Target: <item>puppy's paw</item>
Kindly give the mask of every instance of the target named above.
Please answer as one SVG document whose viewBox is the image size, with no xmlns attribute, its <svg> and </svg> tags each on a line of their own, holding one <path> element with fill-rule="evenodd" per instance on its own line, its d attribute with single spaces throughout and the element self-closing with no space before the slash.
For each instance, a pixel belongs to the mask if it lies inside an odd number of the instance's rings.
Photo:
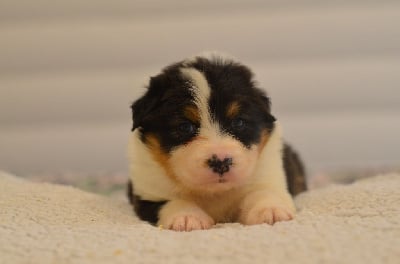
<svg viewBox="0 0 400 264">
<path fill-rule="evenodd" d="M 176 231 L 188 231 L 206 229 L 210 229 L 214 224 L 214 223 L 213 219 L 206 215 L 181 214 L 183 215 L 180 215 L 176 216 L 172 219 L 171 219 L 167 225 L 168 229 L 170 229 Z"/>
<path fill-rule="evenodd" d="M 242 224 L 249 225 L 253 225 L 266 223 L 271 225 L 277 222 L 282 221 L 287 221 L 293 219 L 296 210 L 294 205 L 293 200 L 289 194 L 284 192 L 275 193 L 271 191 L 267 190 L 262 190 L 252 193 L 250 193 L 243 201 L 240 208 L 240 214 L 239 219 Z"/>
<path fill-rule="evenodd" d="M 254 208 L 248 211 L 247 215 L 243 216 L 242 219 L 242 224 L 249 225 L 253 225 L 266 223 L 271 225 L 277 222 L 282 221 L 287 221 L 293 219 L 294 216 L 291 210 L 287 209 L 283 207 L 261 207 L 259 208 Z"/>
<path fill-rule="evenodd" d="M 164 227 L 162 228 L 170 229 L 176 231 L 189 231 L 196 230 L 207 229 L 211 228 L 214 224 L 214 220 L 200 208 L 195 205 L 185 201 L 179 200 L 169 202 L 160 212 L 160 218 L 157 224 Z"/>
</svg>

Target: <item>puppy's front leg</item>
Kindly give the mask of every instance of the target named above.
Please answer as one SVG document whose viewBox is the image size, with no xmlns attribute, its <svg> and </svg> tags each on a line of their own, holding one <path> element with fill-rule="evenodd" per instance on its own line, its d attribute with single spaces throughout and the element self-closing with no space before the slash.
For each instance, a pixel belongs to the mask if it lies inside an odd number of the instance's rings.
<svg viewBox="0 0 400 264">
<path fill-rule="evenodd" d="M 243 224 L 248 225 L 252 225 L 266 223 L 271 225 L 279 221 L 287 221 L 293 219 L 295 212 L 295 208 L 294 203 L 289 193 L 282 192 L 282 193 L 272 191 L 265 189 L 267 190 L 258 190 L 250 193 L 245 197 L 240 206 L 240 210 L 239 221 Z"/>
<path fill-rule="evenodd" d="M 160 211 L 158 224 L 165 228 L 177 231 L 189 231 L 203 229 L 207 229 L 211 228 L 214 224 L 214 220 L 210 216 L 194 203 L 183 200 L 174 200 L 168 202 Z"/>
</svg>

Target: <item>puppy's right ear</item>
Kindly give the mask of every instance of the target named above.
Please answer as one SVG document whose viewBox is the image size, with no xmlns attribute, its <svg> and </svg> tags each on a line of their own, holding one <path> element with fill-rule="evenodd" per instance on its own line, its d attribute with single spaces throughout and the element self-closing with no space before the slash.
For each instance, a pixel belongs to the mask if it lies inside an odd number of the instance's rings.
<svg viewBox="0 0 400 264">
<path fill-rule="evenodd" d="M 151 77 L 149 85 L 147 92 L 142 97 L 137 100 L 131 105 L 133 125 L 131 131 L 133 131 L 137 128 L 143 125 L 146 120 L 154 109 L 160 104 L 163 89 L 162 88 L 163 79 L 162 76 Z"/>
<path fill-rule="evenodd" d="M 133 125 L 131 131 L 133 131 L 137 128 L 140 127 L 146 115 L 149 113 L 151 109 L 150 104 L 148 99 L 146 95 L 141 98 L 137 100 L 131 105 L 132 115 Z"/>
</svg>

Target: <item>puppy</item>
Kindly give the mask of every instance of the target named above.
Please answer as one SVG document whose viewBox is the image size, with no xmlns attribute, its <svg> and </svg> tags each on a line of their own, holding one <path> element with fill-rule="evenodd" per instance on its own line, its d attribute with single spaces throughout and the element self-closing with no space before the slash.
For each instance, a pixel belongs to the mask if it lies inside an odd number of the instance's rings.
<svg viewBox="0 0 400 264">
<path fill-rule="evenodd" d="M 136 213 L 141 219 L 168 229 L 179 231 L 187 231 L 210 228 L 216 223 L 239 222 L 245 225 L 268 224 L 293 219 L 295 212 L 295 207 L 290 193 L 294 195 L 306 189 L 305 176 L 303 166 L 298 157 L 289 146 L 282 142 L 280 125 L 270 111 L 270 99 L 255 83 L 252 72 L 247 67 L 236 61 L 217 56 L 207 57 L 200 56 L 193 59 L 181 61 L 164 68 L 160 74 L 151 78 L 145 94 L 132 105 L 133 126 L 129 144 L 130 170 L 130 181 L 128 185 L 128 196 Z"/>
</svg>

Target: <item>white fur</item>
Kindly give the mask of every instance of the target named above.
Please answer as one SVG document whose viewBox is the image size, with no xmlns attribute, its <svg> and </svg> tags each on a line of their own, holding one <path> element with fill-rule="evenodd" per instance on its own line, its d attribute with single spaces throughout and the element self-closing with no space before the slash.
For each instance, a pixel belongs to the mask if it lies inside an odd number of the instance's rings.
<svg viewBox="0 0 400 264">
<path fill-rule="evenodd" d="M 220 137 L 220 132 L 219 125 L 212 121 L 208 104 L 210 96 L 211 90 L 205 77 L 201 72 L 193 68 L 184 68 L 180 70 L 184 76 L 190 81 L 191 85 L 191 90 L 195 100 L 194 102 L 197 107 L 199 111 L 200 117 L 200 135 L 208 137 Z"/>
<path fill-rule="evenodd" d="M 180 200 L 178 199 L 172 201 L 167 204 L 160 210 L 159 217 L 160 219 L 158 223 L 161 226 L 168 229 L 172 229 L 178 231 L 188 231 L 202 229 L 209 229 L 215 223 L 213 219 L 205 212 L 194 203 L 191 201 Z"/>
<path fill-rule="evenodd" d="M 282 190 L 286 190 L 287 186 L 285 172 L 283 167 L 282 148 L 283 150 L 282 134 L 282 130 L 281 126 L 279 122 L 275 122 L 275 126 L 273 132 L 272 132 L 266 145 L 260 155 L 255 173 L 254 178 L 255 183 L 274 189 Z"/>
<path fill-rule="evenodd" d="M 267 144 L 261 153 L 258 162 L 254 175 L 253 188 L 243 200 L 240 206 L 240 210 L 239 221 L 244 224 L 258 224 L 265 223 L 272 224 L 275 222 L 289 220 L 294 217 L 295 207 L 291 196 L 287 190 L 287 185 L 285 172 L 283 166 L 282 148 L 283 148 L 281 128 L 280 124 L 276 122 L 274 130 L 269 139 Z"/>
<path fill-rule="evenodd" d="M 134 186 L 134 190 L 135 194 L 140 195 L 142 199 L 157 201 L 168 199 L 175 199 L 174 192 L 175 185 L 165 174 L 164 170 L 153 158 L 147 145 L 144 144 L 140 139 L 138 130 L 136 130 L 130 134 L 128 149 L 128 155 L 130 162 L 130 178 Z"/>
<path fill-rule="evenodd" d="M 244 184 L 248 181 L 249 177 L 253 172 L 258 157 L 258 153 L 256 147 L 247 150 L 241 143 L 229 136 L 225 136 L 218 139 L 211 138 L 203 138 L 195 140 L 185 146 L 180 147 L 173 151 L 170 161 L 176 175 L 185 186 L 192 191 L 203 192 L 213 192 L 231 189 Z M 214 155 L 222 159 L 228 156 L 232 158 L 234 164 L 229 171 L 220 176 L 215 173 L 206 165 L 206 161 Z M 220 184 L 219 181 L 225 181 Z"/>
</svg>

